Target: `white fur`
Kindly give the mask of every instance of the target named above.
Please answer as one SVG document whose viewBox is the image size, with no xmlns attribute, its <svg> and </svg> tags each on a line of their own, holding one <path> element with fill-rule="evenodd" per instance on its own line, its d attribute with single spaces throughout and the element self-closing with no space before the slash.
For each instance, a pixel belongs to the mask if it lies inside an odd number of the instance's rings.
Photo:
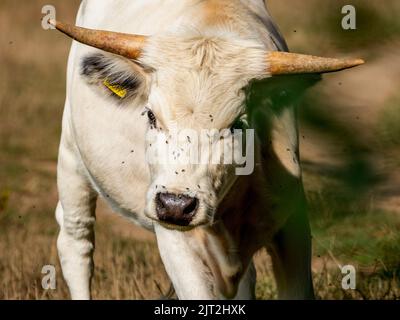
<svg viewBox="0 0 400 320">
<path fill-rule="evenodd" d="M 150 106 L 166 133 L 172 125 L 197 129 L 209 126 L 220 129 L 228 128 L 238 115 L 244 112 L 244 93 L 242 89 L 251 79 L 268 77 L 267 67 L 264 57 L 266 51 L 287 48 L 260 0 L 237 0 L 230 3 L 234 24 L 209 25 L 202 16 L 204 1 L 192 0 L 118 0 L 88 0 L 82 2 L 76 24 L 84 27 L 153 36 L 139 62 L 149 68 L 142 94 L 127 106 L 118 107 L 114 101 L 89 85 L 80 74 L 80 63 L 83 57 L 98 50 L 73 42 L 68 65 L 67 91 L 58 166 L 58 181 L 60 202 L 57 208 L 57 220 L 60 225 L 58 247 L 64 275 L 74 299 L 90 299 L 90 280 L 92 275 L 94 205 L 97 194 L 101 195 L 114 210 L 136 223 L 156 233 L 161 256 L 179 298 L 186 299 L 209 299 L 221 297 L 199 240 L 188 233 L 166 229 L 154 222 L 154 198 L 156 185 L 165 185 L 167 190 L 179 193 L 189 188 L 194 189 L 200 184 L 202 191 L 195 191 L 205 207 L 215 208 L 222 200 L 220 191 L 233 184 L 234 176 L 228 175 L 224 167 L 186 167 L 186 173 L 177 177 L 173 173 L 178 167 L 149 167 L 145 161 L 145 136 L 148 129 L 148 118 L 141 113 Z M 294 155 L 279 154 L 288 147 L 297 149 L 297 134 L 293 117 L 289 114 L 272 121 L 276 122 L 277 152 L 288 171 L 296 177 L 300 176 L 299 166 L 290 161 Z M 209 250 L 217 255 L 216 262 L 223 275 L 232 273 L 237 268 L 246 270 L 240 282 L 237 297 L 250 299 L 253 295 L 254 281 L 252 268 L 230 259 L 219 244 L 214 243 Z M 204 208 L 198 215 L 195 222 L 200 224 L 212 221 Z M 213 124 L 208 123 L 210 113 L 216 115 Z M 272 238 L 272 231 L 265 230 L 266 238 Z M 188 114 L 187 108 L 191 108 L 193 112 Z"/>
</svg>

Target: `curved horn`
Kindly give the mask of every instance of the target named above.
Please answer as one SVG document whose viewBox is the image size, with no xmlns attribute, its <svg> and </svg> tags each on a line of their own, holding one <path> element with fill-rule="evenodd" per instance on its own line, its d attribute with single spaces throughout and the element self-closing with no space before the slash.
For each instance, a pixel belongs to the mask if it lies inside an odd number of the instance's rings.
<svg viewBox="0 0 400 320">
<path fill-rule="evenodd" d="M 90 46 L 112 53 L 132 59 L 136 59 L 141 55 L 142 49 L 146 41 L 147 37 L 145 36 L 99 30 L 90 29 L 74 26 L 50 19 L 49 23 L 57 29 L 77 41 Z"/>
<path fill-rule="evenodd" d="M 354 67 L 364 63 L 363 59 L 344 59 L 326 58 L 308 55 L 299 54 L 284 52 L 271 52 L 267 54 L 268 73 L 272 75 L 298 74 L 313 73 L 323 73 L 339 71 L 345 69 Z"/>
</svg>

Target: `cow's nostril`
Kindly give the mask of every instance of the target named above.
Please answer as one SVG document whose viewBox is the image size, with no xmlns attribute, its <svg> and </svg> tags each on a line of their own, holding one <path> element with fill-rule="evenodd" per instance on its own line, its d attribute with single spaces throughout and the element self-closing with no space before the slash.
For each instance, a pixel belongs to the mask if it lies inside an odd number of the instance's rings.
<svg viewBox="0 0 400 320">
<path fill-rule="evenodd" d="M 198 202 L 197 198 L 189 198 L 191 199 L 187 201 L 187 204 L 183 211 L 183 214 L 190 214 L 194 212 L 197 208 L 198 204 Z"/>
<path fill-rule="evenodd" d="M 197 210 L 199 202 L 197 198 L 190 197 L 186 195 L 181 194 L 177 195 L 170 193 L 158 193 L 156 197 L 156 209 L 157 215 L 160 220 L 173 224 L 184 226 L 188 225 L 191 221 Z"/>
</svg>

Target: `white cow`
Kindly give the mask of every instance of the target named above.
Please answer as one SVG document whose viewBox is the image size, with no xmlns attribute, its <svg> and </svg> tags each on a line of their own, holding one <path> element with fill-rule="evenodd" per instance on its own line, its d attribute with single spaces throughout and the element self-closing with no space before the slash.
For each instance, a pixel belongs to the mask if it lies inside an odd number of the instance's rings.
<svg viewBox="0 0 400 320">
<path fill-rule="evenodd" d="M 97 195 L 101 195 L 114 210 L 136 223 L 155 232 L 161 257 L 179 299 L 254 298 L 255 274 L 252 258 L 257 249 L 267 247 L 272 256 L 280 298 L 301 299 L 312 298 L 310 233 L 305 206 L 298 155 L 298 142 L 294 108 L 285 102 L 275 109 L 280 100 L 269 88 L 273 87 L 275 75 L 313 73 L 335 71 L 361 64 L 361 60 L 331 59 L 285 53 L 287 47 L 261 0 L 85 0 L 80 7 L 76 27 L 53 21 L 57 28 L 82 43 L 73 42 L 68 65 L 67 91 L 58 164 L 59 202 L 55 213 L 61 230 L 57 242 L 63 272 L 73 299 L 89 299 L 93 265 L 95 208 Z M 145 156 L 151 149 L 156 158 L 162 156 L 161 147 L 170 142 L 172 129 L 182 130 L 225 129 L 240 128 L 246 115 L 250 126 L 255 129 L 255 167 L 252 175 L 235 175 L 236 164 L 208 164 L 149 162 Z M 178 148 L 183 154 L 192 150 L 190 138 Z M 246 91 L 248 101 L 253 111 L 246 110 Z M 216 139 L 210 144 L 219 145 L 223 139 Z M 225 150 L 216 155 L 222 157 Z M 272 77 L 269 81 L 259 81 Z"/>
</svg>

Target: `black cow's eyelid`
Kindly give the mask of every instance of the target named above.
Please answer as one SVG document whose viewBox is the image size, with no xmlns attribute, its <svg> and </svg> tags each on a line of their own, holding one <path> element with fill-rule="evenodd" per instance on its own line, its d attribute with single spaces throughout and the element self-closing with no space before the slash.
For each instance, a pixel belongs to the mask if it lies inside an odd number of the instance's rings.
<svg viewBox="0 0 400 320">
<path fill-rule="evenodd" d="M 247 120 L 248 119 L 244 116 L 236 119 L 230 128 L 231 132 L 233 133 L 235 129 L 238 130 L 246 130 L 249 126 Z"/>
<path fill-rule="evenodd" d="M 243 121 L 239 119 L 235 121 L 232 125 L 230 129 L 233 134 L 233 132 L 236 128 L 237 129 L 243 130 L 244 127 L 243 122 Z"/>
</svg>

